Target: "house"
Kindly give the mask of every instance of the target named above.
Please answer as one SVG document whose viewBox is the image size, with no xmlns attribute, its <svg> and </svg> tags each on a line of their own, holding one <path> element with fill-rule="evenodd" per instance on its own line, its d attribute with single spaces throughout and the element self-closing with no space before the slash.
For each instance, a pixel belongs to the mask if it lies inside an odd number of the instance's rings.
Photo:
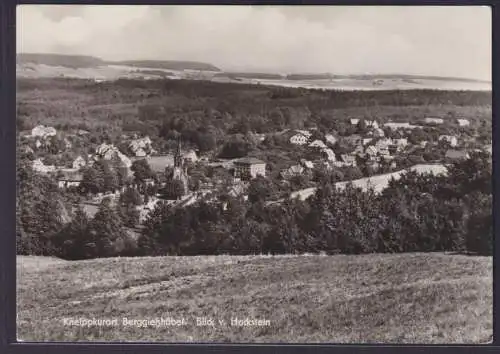
<svg viewBox="0 0 500 354">
<path fill-rule="evenodd" d="M 82 136 L 90 134 L 90 132 L 85 130 L 80 129 L 77 131 L 77 135 Z"/>
<path fill-rule="evenodd" d="M 237 184 L 233 184 L 230 189 L 228 193 L 229 195 L 233 197 L 237 197 L 244 194 L 245 190 L 245 188 L 244 184 L 239 183 Z"/>
<path fill-rule="evenodd" d="M 40 158 L 35 160 L 34 159 L 32 166 L 33 170 L 40 173 L 45 174 L 53 172 L 55 172 L 55 166 L 51 165 L 45 165 Z"/>
<path fill-rule="evenodd" d="M 308 142 L 309 138 L 309 137 L 301 133 L 298 133 L 290 137 L 290 143 L 296 145 L 304 145 Z"/>
<path fill-rule="evenodd" d="M 32 129 L 31 134 L 32 137 L 41 137 L 39 138 L 45 139 L 51 136 L 55 136 L 57 133 L 56 129 L 48 126 L 46 127 L 43 125 L 38 125 Z"/>
<path fill-rule="evenodd" d="M 350 121 L 351 125 L 356 126 L 358 125 L 359 121 L 359 119 L 350 119 Z"/>
<path fill-rule="evenodd" d="M 424 122 L 427 124 L 443 124 L 444 120 L 440 118 L 439 118 L 428 117 L 424 119 Z"/>
<path fill-rule="evenodd" d="M 83 180 L 83 174 L 81 174 L 78 170 L 74 169 L 64 169 L 66 170 L 62 170 L 58 171 L 58 175 L 57 177 L 58 183 L 58 187 L 61 188 L 78 187 L 81 183 Z"/>
<path fill-rule="evenodd" d="M 281 173 L 281 176 L 286 179 L 288 179 L 294 176 L 301 175 L 304 171 L 304 167 L 303 167 L 300 165 L 294 165 L 285 170 L 284 169 Z"/>
<path fill-rule="evenodd" d="M 365 122 L 367 127 L 374 129 L 378 129 L 379 127 L 379 125 L 377 121 L 375 120 L 366 120 Z"/>
<path fill-rule="evenodd" d="M 469 159 L 470 157 L 467 151 L 463 150 L 448 149 L 446 152 L 445 157 L 446 159 L 453 160 L 460 160 Z"/>
<path fill-rule="evenodd" d="M 374 139 L 372 138 L 365 138 L 362 140 L 362 144 L 365 145 L 367 145 L 369 143 Z"/>
<path fill-rule="evenodd" d="M 373 134 L 373 136 L 377 138 L 381 138 L 385 136 L 385 135 L 384 131 L 380 128 L 376 128 L 378 129 L 374 129 Z"/>
<path fill-rule="evenodd" d="M 363 138 L 359 135 L 357 134 L 353 134 L 353 135 L 348 136 L 344 138 L 347 143 L 353 145 L 362 145 L 363 141 Z"/>
<path fill-rule="evenodd" d="M 355 155 L 347 154 L 342 154 L 341 157 L 343 163 L 347 166 L 353 166 L 353 167 L 357 165 L 356 158 L 356 156 Z"/>
<path fill-rule="evenodd" d="M 266 172 L 266 163 L 258 159 L 251 157 L 242 158 L 234 161 L 235 171 L 235 177 L 244 180 L 255 178 L 258 176 L 264 176 L 265 178 Z"/>
<path fill-rule="evenodd" d="M 457 137 L 448 135 L 441 135 L 440 137 L 439 135 L 438 141 L 445 141 L 449 143 L 451 147 L 453 147 L 457 146 L 458 142 Z"/>
<path fill-rule="evenodd" d="M 330 162 L 336 161 L 336 156 L 333 150 L 329 148 L 325 148 L 323 149 L 322 150 L 322 155 L 324 155 L 328 161 L 332 161 Z"/>
<path fill-rule="evenodd" d="M 195 163 L 198 161 L 198 157 L 195 151 L 191 149 L 187 151 L 182 154 L 182 158 L 186 161 L 191 163 Z"/>
<path fill-rule="evenodd" d="M 374 157 L 378 154 L 378 150 L 376 146 L 372 145 L 371 145 L 366 148 L 365 152 L 368 156 L 372 158 Z"/>
<path fill-rule="evenodd" d="M 294 131 L 305 136 L 309 139 L 311 138 L 312 134 L 310 131 L 306 130 L 296 130 Z"/>
<path fill-rule="evenodd" d="M 326 142 L 332 145 L 336 144 L 337 140 L 337 138 L 336 138 L 331 134 L 326 134 L 325 137 Z"/>
<path fill-rule="evenodd" d="M 126 156 L 119 151 L 114 145 L 110 145 L 103 143 L 96 148 L 96 152 L 94 156 L 93 155 L 94 160 L 97 160 L 101 158 L 106 160 L 110 160 L 114 158 L 114 157 L 118 157 L 121 161 L 125 167 L 130 168 L 132 164 L 132 161 Z"/>
<path fill-rule="evenodd" d="M 86 161 L 82 156 L 79 156 L 73 161 L 72 166 L 75 169 L 79 169 L 85 166 L 86 166 L 87 162 Z"/>
<path fill-rule="evenodd" d="M 147 136 L 145 137 L 132 140 L 129 144 L 129 147 L 132 153 L 137 157 L 144 157 L 148 155 L 151 151 L 151 147 L 152 143 L 151 139 Z"/>
<path fill-rule="evenodd" d="M 323 141 L 319 140 L 316 140 L 309 144 L 309 147 L 316 148 L 327 148 L 327 146 Z"/>
<path fill-rule="evenodd" d="M 393 140 L 393 144 L 401 148 L 403 148 L 407 146 L 408 145 L 408 141 L 407 138 L 398 138 Z"/>
<path fill-rule="evenodd" d="M 421 126 L 413 125 L 407 122 L 402 123 L 392 122 L 387 122 L 389 123 L 385 123 L 384 126 L 390 128 L 391 130 L 406 129 L 422 128 Z"/>
<path fill-rule="evenodd" d="M 20 151 L 23 153 L 28 154 L 34 154 L 34 153 L 33 149 L 29 146 L 28 145 L 24 145 L 20 147 Z"/>
<path fill-rule="evenodd" d="M 147 155 L 147 153 L 143 150 L 145 149 L 140 148 L 135 151 L 135 156 L 138 157 L 146 157 Z"/>
<path fill-rule="evenodd" d="M 458 126 L 465 127 L 470 125 L 470 121 L 466 119 L 457 119 L 457 123 L 460 125 Z"/>
<path fill-rule="evenodd" d="M 305 168 L 312 169 L 314 168 L 314 166 L 313 162 L 308 160 L 302 159 L 301 158 L 301 163 Z"/>
</svg>

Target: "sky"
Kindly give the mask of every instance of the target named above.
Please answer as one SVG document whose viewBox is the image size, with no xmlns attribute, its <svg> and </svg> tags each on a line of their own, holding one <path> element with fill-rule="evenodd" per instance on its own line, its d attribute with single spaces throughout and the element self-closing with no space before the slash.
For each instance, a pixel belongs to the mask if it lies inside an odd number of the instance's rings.
<svg viewBox="0 0 500 354">
<path fill-rule="evenodd" d="M 155 60 L 183 60 L 207 62 L 227 71 L 254 71 L 288 73 L 383 74 L 406 74 L 447 76 L 491 80 L 491 11 L 489 7 L 477 6 L 260 6 L 151 6 L 144 5 L 124 6 L 84 5 L 20 5 L 17 10 L 17 52 L 73 54 L 96 56 L 106 60 L 150 59 Z"/>
</svg>

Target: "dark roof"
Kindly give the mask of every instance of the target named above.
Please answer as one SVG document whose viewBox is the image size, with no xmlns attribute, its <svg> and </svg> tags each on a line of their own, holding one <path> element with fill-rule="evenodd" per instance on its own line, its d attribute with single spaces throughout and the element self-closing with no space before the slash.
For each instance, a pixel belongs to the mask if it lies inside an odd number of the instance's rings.
<svg viewBox="0 0 500 354">
<path fill-rule="evenodd" d="M 256 158 L 252 157 L 245 157 L 234 161 L 235 164 L 243 164 L 247 165 L 254 164 L 265 164 L 265 162 Z"/>
<path fill-rule="evenodd" d="M 461 150 L 456 150 L 448 149 L 445 156 L 449 158 L 466 158 L 468 155 L 467 151 Z"/>
</svg>

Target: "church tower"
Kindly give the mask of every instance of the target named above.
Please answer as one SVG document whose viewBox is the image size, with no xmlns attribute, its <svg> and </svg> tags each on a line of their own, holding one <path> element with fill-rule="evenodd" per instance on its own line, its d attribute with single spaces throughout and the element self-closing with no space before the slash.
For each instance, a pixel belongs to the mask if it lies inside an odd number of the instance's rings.
<svg viewBox="0 0 500 354">
<path fill-rule="evenodd" d="M 183 184 L 183 196 L 189 193 L 188 185 L 188 181 L 187 168 L 184 164 L 181 147 L 181 141 L 180 136 L 178 142 L 174 158 L 174 166 L 172 180 L 180 180 Z"/>
<path fill-rule="evenodd" d="M 179 136 L 175 155 L 174 156 L 174 167 L 177 168 L 182 168 L 183 163 L 182 158 L 181 143 L 181 139 Z"/>
</svg>

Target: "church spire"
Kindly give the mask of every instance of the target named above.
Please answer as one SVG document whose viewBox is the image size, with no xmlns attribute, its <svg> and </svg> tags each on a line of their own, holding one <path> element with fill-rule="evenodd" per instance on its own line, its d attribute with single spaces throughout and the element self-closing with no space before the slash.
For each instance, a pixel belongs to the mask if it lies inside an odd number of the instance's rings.
<svg viewBox="0 0 500 354">
<path fill-rule="evenodd" d="M 177 167 L 181 167 L 182 165 L 182 161 L 181 142 L 181 138 L 179 135 L 176 152 L 174 158 L 174 166 Z"/>
</svg>

